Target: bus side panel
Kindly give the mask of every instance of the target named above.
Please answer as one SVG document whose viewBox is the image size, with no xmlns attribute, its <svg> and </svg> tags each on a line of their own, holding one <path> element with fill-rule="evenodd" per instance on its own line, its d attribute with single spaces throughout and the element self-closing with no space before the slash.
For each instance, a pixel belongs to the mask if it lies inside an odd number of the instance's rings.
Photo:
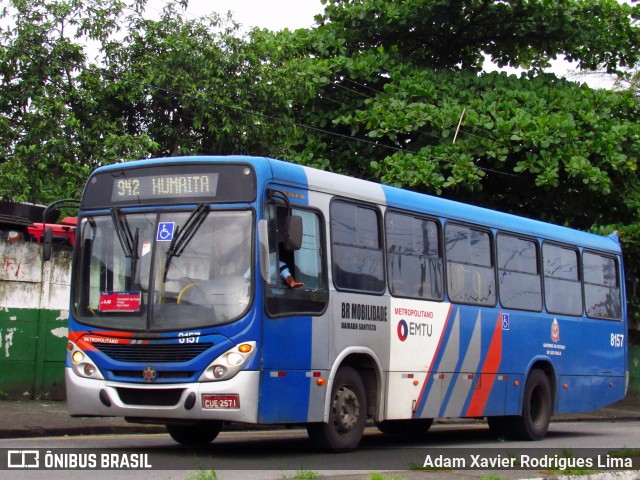
<svg viewBox="0 0 640 480">
<path fill-rule="evenodd" d="M 572 413 L 587 412 L 596 410 L 612 403 L 624 397 L 625 381 L 625 377 L 597 376 L 559 376 L 557 403 L 556 413 Z"/>
<path fill-rule="evenodd" d="M 274 319 L 265 316 L 263 330 L 263 371 L 261 377 L 259 409 L 259 423 L 291 423 L 307 421 L 309 401 L 310 382 L 315 380 L 306 374 L 311 371 L 312 341 L 312 317 L 289 317 Z"/>
<path fill-rule="evenodd" d="M 443 341 L 443 336 L 450 318 L 451 306 L 447 303 L 422 301 L 392 297 L 390 317 L 391 324 L 389 330 L 390 344 L 389 368 L 385 419 L 405 419 L 413 417 L 424 391 L 424 386 L 430 383 L 428 410 L 419 412 L 416 416 L 429 418 L 437 416 L 442 400 L 441 383 L 440 379 L 431 379 L 430 374 L 435 357 Z"/>
<path fill-rule="evenodd" d="M 506 389 L 504 378 L 500 373 L 500 366 L 502 362 L 502 318 L 498 309 L 489 308 L 485 309 L 479 309 L 470 342 L 474 348 L 468 350 L 467 359 L 473 353 L 473 361 L 465 360 L 460 366 L 462 380 L 470 385 L 466 403 L 462 407 L 461 416 L 476 417 L 487 415 L 502 415 L 504 411 Z M 475 309 L 471 308 L 468 312 L 468 321 L 472 320 Z M 472 325 L 468 325 L 469 330 Z"/>
<path fill-rule="evenodd" d="M 261 373 L 260 386 L 259 415 L 259 423 L 270 424 L 303 423 L 308 420 L 309 384 L 314 378 L 302 370 L 265 370 Z"/>
<path fill-rule="evenodd" d="M 430 370 L 418 401 L 415 416 L 419 418 L 437 417 L 482 416 L 489 412 L 502 414 L 504 410 L 506 391 L 504 379 L 497 381 L 502 354 L 502 326 L 496 309 L 481 309 L 476 307 L 454 306 L 450 315 L 431 363 Z"/>
<path fill-rule="evenodd" d="M 514 381 L 519 380 L 521 391 L 526 383 L 526 376 L 532 367 L 533 360 L 545 362 L 553 372 L 552 380 L 555 393 L 555 412 L 566 413 L 592 411 L 624 398 L 624 382 L 625 356 L 622 341 L 618 341 L 620 335 L 624 336 L 625 322 L 576 317 L 544 313 L 510 311 L 502 314 L 507 316 L 503 333 L 503 357 L 500 372 L 509 376 L 505 414 L 512 415 L 521 413 L 521 393 L 517 402 Z M 517 373 L 523 377 L 517 378 Z"/>
</svg>

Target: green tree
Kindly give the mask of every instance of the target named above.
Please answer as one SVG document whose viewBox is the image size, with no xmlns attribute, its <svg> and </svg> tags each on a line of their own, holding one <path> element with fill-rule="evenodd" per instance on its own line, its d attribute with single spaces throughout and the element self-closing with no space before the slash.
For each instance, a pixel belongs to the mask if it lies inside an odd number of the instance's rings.
<svg viewBox="0 0 640 480">
<path fill-rule="evenodd" d="M 295 160 L 383 182 L 602 233 L 620 229 L 627 254 L 627 270 L 637 277 L 640 261 L 637 256 L 640 191 L 637 172 L 640 149 L 640 101 L 633 91 L 596 90 L 543 73 L 550 60 L 562 55 L 586 69 L 619 73 L 638 64 L 640 29 L 637 24 L 638 7 L 610 0 L 532 1 L 509 0 L 497 1 L 407 0 L 399 3 L 380 0 L 330 0 L 316 30 L 297 35 L 306 52 L 293 57 L 283 67 L 307 76 L 318 87 L 317 94 L 301 105 L 298 122 L 322 127 L 325 132 L 309 132 L 293 151 Z M 529 68 L 522 76 L 482 72 L 486 57 L 499 65 Z"/>
<path fill-rule="evenodd" d="M 77 195 L 91 168 L 100 164 L 113 162 L 125 156 L 148 150 L 151 143 L 147 137 L 127 135 L 117 120 L 105 117 L 102 107 L 97 100 L 105 79 L 88 61 L 84 43 L 88 41 L 103 43 L 115 32 L 126 6 L 118 0 L 95 0 L 86 5 L 80 0 L 13 0 L 1 12 L 2 23 L 7 25 L 0 33 L 0 147 L 0 196 L 5 199 L 45 203 L 58 198 Z"/>
<path fill-rule="evenodd" d="M 496 1 L 407 0 L 402 2 L 330 0 L 316 30 L 297 35 L 306 51 L 284 64 L 290 71 L 305 75 L 320 88 L 299 110 L 299 123 L 323 127 L 327 132 L 310 132 L 298 146 L 296 160 L 368 178 L 583 228 L 607 222 L 613 216 L 624 224 L 637 220 L 639 201 L 636 171 L 639 150 L 638 99 L 625 92 L 598 91 L 541 72 L 550 59 L 563 54 L 584 68 L 603 66 L 611 72 L 638 62 L 640 30 L 632 20 L 638 8 L 607 1 L 584 0 L 559 2 L 540 0 L 524 2 L 518 0 Z M 486 55 L 498 64 L 531 67 L 530 72 L 519 77 L 481 71 Z"/>
</svg>

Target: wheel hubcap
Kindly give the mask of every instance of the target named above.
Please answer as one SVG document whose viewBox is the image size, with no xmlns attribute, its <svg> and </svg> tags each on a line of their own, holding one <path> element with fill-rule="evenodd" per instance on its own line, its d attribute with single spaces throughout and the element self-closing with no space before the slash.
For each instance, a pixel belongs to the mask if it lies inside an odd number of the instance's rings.
<svg viewBox="0 0 640 480">
<path fill-rule="evenodd" d="M 340 433 L 345 433 L 350 431 L 357 424 L 359 417 L 359 407 L 360 407 L 358 399 L 354 392 L 345 387 L 340 387 L 336 393 L 333 403 L 333 408 L 334 424 Z"/>
</svg>

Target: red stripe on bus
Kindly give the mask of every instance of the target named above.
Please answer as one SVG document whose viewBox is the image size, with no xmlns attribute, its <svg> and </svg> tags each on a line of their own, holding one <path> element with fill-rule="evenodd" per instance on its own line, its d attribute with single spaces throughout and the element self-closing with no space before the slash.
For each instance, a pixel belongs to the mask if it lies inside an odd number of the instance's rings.
<svg viewBox="0 0 640 480">
<path fill-rule="evenodd" d="M 491 343 L 484 363 L 481 372 L 481 377 L 477 380 L 481 382 L 478 388 L 475 390 L 466 413 L 466 416 L 472 417 L 481 416 L 486 404 L 496 378 L 501 359 L 502 348 L 502 327 L 501 314 L 499 313 Z"/>
</svg>

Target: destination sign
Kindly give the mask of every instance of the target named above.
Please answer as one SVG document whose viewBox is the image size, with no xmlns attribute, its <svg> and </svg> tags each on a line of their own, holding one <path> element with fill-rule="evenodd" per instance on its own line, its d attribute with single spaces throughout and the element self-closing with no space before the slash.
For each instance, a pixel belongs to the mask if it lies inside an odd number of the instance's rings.
<svg viewBox="0 0 640 480">
<path fill-rule="evenodd" d="M 184 198 L 206 198 L 215 199 L 217 192 L 219 173 L 210 173 L 208 174 L 182 175 L 157 175 L 115 179 L 113 185 L 111 201 L 116 202 L 134 199 L 144 200 L 161 197 Z"/>
<path fill-rule="evenodd" d="M 187 161 L 168 164 L 158 164 L 150 162 L 149 166 L 129 166 L 125 164 L 120 168 L 93 174 L 87 183 L 82 198 L 82 208 L 107 208 L 115 206 L 189 204 L 194 203 L 215 203 L 248 202 L 254 201 L 256 197 L 256 178 L 254 170 L 250 165 L 241 163 L 189 163 Z"/>
</svg>

